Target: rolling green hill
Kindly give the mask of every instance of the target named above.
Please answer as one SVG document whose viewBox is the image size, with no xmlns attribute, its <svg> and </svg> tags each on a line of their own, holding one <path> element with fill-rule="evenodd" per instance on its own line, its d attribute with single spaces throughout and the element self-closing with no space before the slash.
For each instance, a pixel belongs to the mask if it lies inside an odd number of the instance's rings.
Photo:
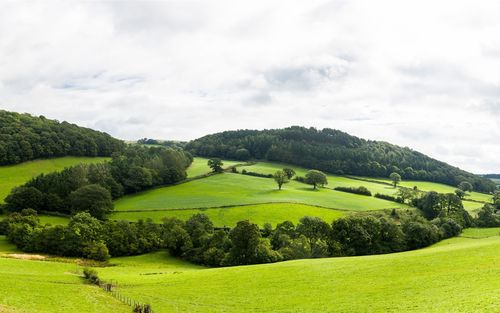
<svg viewBox="0 0 500 313">
<path fill-rule="evenodd" d="M 491 180 L 478 176 L 429 157 L 423 154 L 406 147 L 400 147 L 386 142 L 366 140 L 350 135 L 341 131 L 327 128 L 320 130 L 313 128 L 294 126 L 290 128 L 262 130 L 245 130 L 229 131 L 208 135 L 192 141 L 186 145 L 186 149 L 194 155 L 208 157 L 215 157 L 243 160 L 250 158 L 293 164 L 307 168 L 312 168 L 335 174 L 377 177 L 388 177 L 393 172 L 397 172 L 406 180 L 432 181 L 457 186 L 463 181 L 468 181 L 474 186 L 474 190 L 485 192 L 491 192 L 495 190 L 496 186 Z"/>
<path fill-rule="evenodd" d="M 382 312 L 496 312 L 499 308 L 498 297 L 500 268 L 498 264 L 500 260 L 498 253 L 500 246 L 500 228 L 493 229 L 471 229 L 466 231 L 462 237 L 449 239 L 425 249 L 385 255 L 303 260 L 291 261 L 273 264 L 211 269 L 201 269 L 170 259 L 159 253 L 136 257 L 113 259 L 117 266 L 97 270 L 104 279 L 115 279 L 121 283 L 120 291 L 135 299 L 151 303 L 154 309 L 163 312 Z M 466 236 L 477 237 L 472 240 Z"/>
<path fill-rule="evenodd" d="M 208 158 L 194 157 L 193 161 L 187 171 L 188 178 L 190 178 L 209 173 L 211 172 L 211 170 L 207 163 L 209 159 Z M 223 160 L 223 168 L 227 168 L 231 166 L 244 163 L 245 162 L 235 161 Z"/>
<path fill-rule="evenodd" d="M 66 122 L 62 122 L 48 119 L 43 116 L 36 117 L 29 114 L 22 114 L 0 110 L 0 165 L 16 164 L 30 160 L 48 158 L 67 156 L 110 157 L 113 152 L 121 151 L 125 145 L 122 141 L 114 138 L 108 134 Z"/>
<path fill-rule="evenodd" d="M 293 181 L 286 185 L 283 190 L 279 191 L 273 180 L 237 174 L 226 173 L 173 186 L 155 189 L 124 197 L 115 202 L 115 211 L 136 211 L 205 208 L 276 202 L 304 203 L 317 206 L 322 206 L 334 209 L 339 209 L 357 211 L 376 210 L 388 208 L 406 208 L 406 205 L 370 197 L 362 196 L 326 189 L 313 190 L 310 186 Z M 143 217 L 147 217 L 146 211 Z"/>
<path fill-rule="evenodd" d="M 30 161 L 15 165 L 0 166 L 0 203 L 2 203 L 4 199 L 10 192 L 13 187 L 19 186 L 25 183 L 32 178 L 43 173 L 44 174 L 56 171 L 59 171 L 67 167 L 82 163 L 99 163 L 110 159 L 106 157 L 62 157 L 58 158 Z"/>
</svg>

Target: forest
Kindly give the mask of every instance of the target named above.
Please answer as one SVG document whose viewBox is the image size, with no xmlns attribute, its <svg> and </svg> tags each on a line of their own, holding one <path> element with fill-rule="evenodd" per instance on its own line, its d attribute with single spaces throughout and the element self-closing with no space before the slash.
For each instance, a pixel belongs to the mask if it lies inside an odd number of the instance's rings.
<svg viewBox="0 0 500 313">
<path fill-rule="evenodd" d="M 376 177 L 387 177 L 392 173 L 398 173 L 403 179 L 428 181 L 457 186 L 462 182 L 467 181 L 473 185 L 474 190 L 481 192 L 492 192 L 497 188 L 491 180 L 478 176 L 429 157 L 423 154 L 406 147 L 400 147 L 386 142 L 366 140 L 353 136 L 341 131 L 327 128 L 320 130 L 312 128 L 294 126 L 284 129 L 262 130 L 249 130 L 227 131 L 202 137 L 188 143 L 185 148 L 194 155 L 244 160 L 253 159 L 258 159 L 286 163 L 320 170 L 334 174 Z"/>
<path fill-rule="evenodd" d="M 82 127 L 66 122 L 60 122 L 48 119 L 43 116 L 35 117 L 29 114 L 22 114 L 0 110 L 0 165 L 17 164 L 26 161 L 35 159 L 65 156 L 110 156 L 114 152 L 120 151 L 124 149 L 125 145 L 121 140 L 116 139 L 105 133 Z"/>
</svg>

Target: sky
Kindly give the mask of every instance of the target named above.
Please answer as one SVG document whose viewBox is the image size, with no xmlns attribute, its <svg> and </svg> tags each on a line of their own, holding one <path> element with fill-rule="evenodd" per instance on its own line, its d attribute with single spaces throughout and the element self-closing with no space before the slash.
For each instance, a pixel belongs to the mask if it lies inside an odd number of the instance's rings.
<svg viewBox="0 0 500 313">
<path fill-rule="evenodd" d="M 1 0 L 0 5 L 0 108 L 63 120 L 100 130 L 122 139 L 150 138 L 188 140 L 224 130 L 280 128 L 293 125 L 338 129 L 366 139 L 382 140 L 411 148 L 469 171 L 480 173 L 500 172 L 500 1 L 384 1 L 326 1 L 322 0 L 288 1 L 85 1 L 57 0 L 21 1 Z"/>
</svg>

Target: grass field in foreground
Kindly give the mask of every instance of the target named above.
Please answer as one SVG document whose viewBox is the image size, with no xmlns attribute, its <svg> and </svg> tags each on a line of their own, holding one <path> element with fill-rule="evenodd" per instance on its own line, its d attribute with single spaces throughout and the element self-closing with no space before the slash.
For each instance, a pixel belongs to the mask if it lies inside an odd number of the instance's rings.
<svg viewBox="0 0 500 313">
<path fill-rule="evenodd" d="M 188 167 L 187 172 L 188 178 L 197 176 L 209 173 L 211 172 L 211 168 L 207 165 L 207 163 L 209 159 L 208 158 L 194 157 L 193 161 L 189 168 Z M 231 166 L 244 163 L 243 161 L 235 161 L 223 160 L 223 168 L 227 168 Z"/>
<path fill-rule="evenodd" d="M 0 258 L 0 309 L 3 305 L 2 310 L 11 310 L 15 312 L 35 312 L 39 313 L 72 312 L 131 312 L 131 308 L 123 304 L 101 289 L 96 286 L 85 284 L 82 278 L 75 273 L 76 268 L 74 264 L 4 258 Z"/>
<path fill-rule="evenodd" d="M 297 223 L 299 219 L 305 216 L 313 216 L 321 218 L 329 223 L 334 220 L 345 215 L 346 211 L 340 211 L 324 208 L 301 204 L 283 203 L 274 203 L 270 204 L 262 204 L 221 208 L 199 209 L 192 209 L 172 210 L 148 212 L 118 212 L 111 215 L 109 219 L 126 220 L 135 221 L 145 217 L 151 218 L 156 222 L 160 222 L 163 217 L 176 217 L 183 220 L 187 220 L 193 215 L 199 213 L 206 214 L 217 227 L 227 226 L 234 227 L 238 221 L 247 220 L 257 224 L 262 227 L 266 223 L 270 223 L 273 227 L 277 224 L 287 220 Z"/>
<path fill-rule="evenodd" d="M 253 177 L 239 174 L 225 173 L 169 187 L 159 188 L 123 197 L 115 202 L 115 211 L 142 210 L 155 210 L 179 208 L 206 208 L 232 205 L 255 204 L 273 202 L 282 202 L 302 203 L 331 208 L 358 211 L 375 210 L 387 208 L 407 208 L 407 206 L 397 203 L 383 200 L 372 197 L 358 195 L 326 189 L 313 190 L 311 186 L 293 181 L 284 186 L 283 190 L 279 191 L 273 179 Z"/>
<path fill-rule="evenodd" d="M 0 203 L 3 203 L 4 199 L 10 192 L 12 188 L 23 184 L 33 177 L 43 173 L 48 173 L 61 170 L 67 167 L 81 163 L 94 163 L 103 162 L 110 158 L 96 157 L 63 157 L 59 158 L 29 161 L 20 164 L 5 166 L 0 166 Z"/>
<path fill-rule="evenodd" d="M 500 308 L 498 300 L 500 269 L 500 235 L 481 239 L 452 238 L 425 249 L 393 254 L 355 257 L 302 260 L 291 261 L 273 264 L 197 270 L 191 266 L 169 258 L 156 254 L 118 259 L 117 266 L 98 269 L 101 276 L 107 279 L 115 279 L 121 283 L 120 291 L 130 297 L 152 304 L 153 309 L 162 312 L 339 312 L 498 312 Z M 489 229 L 467 230 L 465 234 L 474 233 L 477 238 L 493 232 Z"/>
</svg>

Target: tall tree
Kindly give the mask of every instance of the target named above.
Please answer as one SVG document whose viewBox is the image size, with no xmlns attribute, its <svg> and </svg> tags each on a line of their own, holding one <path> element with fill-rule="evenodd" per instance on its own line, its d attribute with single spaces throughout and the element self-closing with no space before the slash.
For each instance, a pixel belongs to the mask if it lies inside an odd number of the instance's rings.
<svg viewBox="0 0 500 313">
<path fill-rule="evenodd" d="M 394 188 L 398 187 L 397 186 L 401 181 L 401 177 L 398 173 L 394 172 L 392 173 L 391 173 L 389 177 L 393 184 Z"/>
<path fill-rule="evenodd" d="M 282 189 L 282 185 L 287 183 L 289 182 L 289 178 L 288 177 L 284 171 L 277 171 L 273 176 L 273 177 L 275 181 L 278 185 L 280 191 Z"/>
</svg>

